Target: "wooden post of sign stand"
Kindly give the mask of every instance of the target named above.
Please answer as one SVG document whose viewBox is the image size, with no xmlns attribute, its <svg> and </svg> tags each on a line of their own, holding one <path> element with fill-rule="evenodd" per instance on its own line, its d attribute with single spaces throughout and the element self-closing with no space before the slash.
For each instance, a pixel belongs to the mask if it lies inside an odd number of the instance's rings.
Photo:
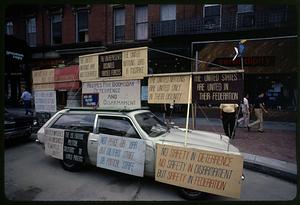
<svg viewBox="0 0 300 205">
<path fill-rule="evenodd" d="M 189 83 L 188 98 L 187 114 L 186 118 L 186 122 L 185 139 L 184 144 L 186 148 L 187 142 L 188 126 L 189 120 L 189 114 L 191 101 L 192 83 L 192 75 L 190 75 Z"/>
</svg>

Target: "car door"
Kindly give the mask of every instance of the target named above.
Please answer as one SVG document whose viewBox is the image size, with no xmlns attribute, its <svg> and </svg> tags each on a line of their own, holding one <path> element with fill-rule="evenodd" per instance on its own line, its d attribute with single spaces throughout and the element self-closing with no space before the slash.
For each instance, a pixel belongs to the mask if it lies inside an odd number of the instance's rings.
<svg viewBox="0 0 300 205">
<path fill-rule="evenodd" d="M 128 139 L 132 138 L 134 139 L 138 139 L 142 140 L 141 136 L 140 136 L 131 120 L 128 116 L 112 115 L 111 116 L 98 114 L 97 117 L 94 133 L 90 134 L 88 145 L 89 155 L 92 164 L 96 165 L 97 163 L 97 147 L 99 143 L 99 135 L 103 136 L 104 135 L 121 138 Z"/>
</svg>

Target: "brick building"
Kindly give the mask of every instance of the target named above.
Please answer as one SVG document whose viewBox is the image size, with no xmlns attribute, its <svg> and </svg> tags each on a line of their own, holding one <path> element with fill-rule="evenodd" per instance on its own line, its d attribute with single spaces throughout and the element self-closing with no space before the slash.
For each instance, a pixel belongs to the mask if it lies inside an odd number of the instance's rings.
<svg viewBox="0 0 300 205">
<path fill-rule="evenodd" d="M 220 69 L 212 66 L 196 66 L 193 60 L 188 59 L 198 57 L 201 61 L 214 62 L 233 69 L 240 68 L 242 63 L 228 64 L 235 54 L 233 49 L 241 39 L 248 39 L 246 45 L 245 60 L 250 58 L 244 66 L 245 72 L 245 91 L 250 92 L 253 98 L 260 87 L 264 87 L 268 92 L 270 105 L 274 107 L 283 105 L 287 108 L 296 106 L 296 77 L 297 63 L 295 57 L 297 51 L 296 46 L 296 10 L 295 6 L 279 5 L 253 5 L 189 4 L 162 4 L 137 5 L 107 4 L 79 5 L 64 4 L 66 5 L 12 5 L 6 8 L 5 21 L 7 38 L 11 37 L 25 41 L 28 47 L 26 63 L 22 63 L 23 71 L 28 74 L 14 82 L 9 71 L 9 64 L 4 67 L 8 82 L 5 95 L 15 100 L 20 93 L 15 91 L 25 84 L 30 85 L 31 79 L 30 74 L 32 70 L 60 67 L 78 64 L 78 56 L 86 54 L 126 48 L 145 46 L 149 46 L 149 73 L 184 72 L 204 69 Z M 285 63 L 277 62 L 268 64 L 262 63 L 263 59 L 271 60 L 276 58 L 281 48 L 285 49 L 291 53 Z M 254 60 L 261 63 L 248 63 Z M 16 82 L 14 86 L 8 85 Z M 167 53 L 172 53 L 178 55 L 171 55 Z M 270 50 L 274 52 L 266 52 Z"/>
</svg>

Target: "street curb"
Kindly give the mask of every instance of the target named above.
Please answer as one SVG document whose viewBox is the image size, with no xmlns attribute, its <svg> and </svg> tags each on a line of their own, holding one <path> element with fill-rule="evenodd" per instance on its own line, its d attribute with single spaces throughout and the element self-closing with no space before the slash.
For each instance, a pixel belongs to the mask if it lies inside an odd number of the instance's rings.
<svg viewBox="0 0 300 205">
<path fill-rule="evenodd" d="M 297 168 L 298 167 L 294 164 L 282 161 L 264 157 L 252 155 L 244 153 L 243 154 L 245 158 L 244 161 L 244 168 L 255 171 L 270 175 L 296 184 L 298 183 Z M 244 177 L 247 179 L 247 176 Z"/>
</svg>

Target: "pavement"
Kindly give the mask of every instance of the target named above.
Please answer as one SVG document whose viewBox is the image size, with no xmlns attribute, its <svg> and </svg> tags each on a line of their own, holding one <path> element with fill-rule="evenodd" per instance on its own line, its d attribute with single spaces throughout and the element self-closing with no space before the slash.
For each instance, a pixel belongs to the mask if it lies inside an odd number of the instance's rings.
<svg viewBox="0 0 300 205">
<path fill-rule="evenodd" d="M 239 149 L 244 158 L 244 168 L 260 172 L 280 178 L 297 184 L 298 179 L 297 175 L 296 142 L 296 122 L 264 121 L 264 132 L 262 133 L 258 132 L 256 128 L 253 127 L 249 132 L 247 128 L 237 127 L 235 136 L 230 142 Z M 221 120 L 216 118 L 212 118 L 196 117 L 195 129 L 209 131 L 224 134 Z M 171 121 L 176 125 L 180 127 L 185 127 L 186 118 L 178 115 L 179 116 L 174 115 Z M 18 108 L 10 108 L 9 111 L 23 115 L 25 114 L 24 109 Z M 189 129 L 192 129 L 192 121 L 190 118 L 189 123 Z M 155 113 L 158 117 L 162 119 L 162 115 L 159 113 Z"/>
</svg>

